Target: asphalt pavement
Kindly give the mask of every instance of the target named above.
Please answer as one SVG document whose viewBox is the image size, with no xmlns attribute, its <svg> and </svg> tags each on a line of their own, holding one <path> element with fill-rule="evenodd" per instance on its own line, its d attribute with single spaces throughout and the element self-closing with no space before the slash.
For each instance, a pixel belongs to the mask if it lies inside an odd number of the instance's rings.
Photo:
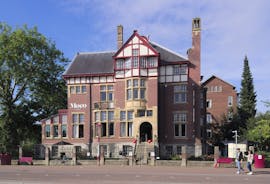
<svg viewBox="0 0 270 184">
<path fill-rule="evenodd" d="M 245 172 L 238 175 L 235 168 L 220 168 L 192 167 L 184 168 L 180 167 L 150 166 L 17 166 L 11 165 L 13 166 L 0 166 L 0 184 L 87 184 L 154 184 L 182 184 L 215 183 L 224 184 L 230 183 L 261 184 L 265 183 L 269 184 L 270 178 L 270 168 L 255 169 L 253 175 L 249 175 Z"/>
</svg>

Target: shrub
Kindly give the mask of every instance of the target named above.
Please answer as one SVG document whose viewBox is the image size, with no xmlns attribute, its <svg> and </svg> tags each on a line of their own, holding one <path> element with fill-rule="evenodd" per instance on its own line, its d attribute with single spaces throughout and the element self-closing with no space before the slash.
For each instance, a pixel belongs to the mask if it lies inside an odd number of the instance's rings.
<svg viewBox="0 0 270 184">
<path fill-rule="evenodd" d="M 173 155 L 171 158 L 171 160 L 181 160 L 181 158 L 182 160 L 181 155 Z"/>
<path fill-rule="evenodd" d="M 188 160 L 203 161 L 214 161 L 214 156 L 212 155 L 201 155 L 203 156 L 196 157 L 193 155 L 189 157 Z"/>
</svg>

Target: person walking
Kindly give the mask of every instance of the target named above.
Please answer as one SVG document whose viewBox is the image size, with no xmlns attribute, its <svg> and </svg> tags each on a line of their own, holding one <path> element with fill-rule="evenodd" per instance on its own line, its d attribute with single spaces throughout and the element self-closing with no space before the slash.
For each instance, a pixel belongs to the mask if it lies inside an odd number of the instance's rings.
<svg viewBox="0 0 270 184">
<path fill-rule="evenodd" d="M 252 166 L 254 158 L 254 156 L 252 150 L 249 150 L 247 156 L 246 155 L 247 159 L 247 169 L 250 171 L 246 174 L 251 175 L 253 174 L 252 170 Z"/>
<path fill-rule="evenodd" d="M 242 168 L 243 154 L 240 150 L 240 148 L 237 148 L 236 157 L 235 162 L 236 160 L 236 164 L 238 171 L 237 169 L 237 174 L 240 174 L 242 170 L 244 173 L 244 169 Z"/>
</svg>

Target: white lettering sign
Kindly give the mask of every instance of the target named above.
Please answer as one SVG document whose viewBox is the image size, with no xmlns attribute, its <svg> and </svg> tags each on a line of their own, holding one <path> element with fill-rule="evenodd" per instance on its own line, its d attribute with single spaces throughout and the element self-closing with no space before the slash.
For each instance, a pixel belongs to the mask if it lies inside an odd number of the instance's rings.
<svg viewBox="0 0 270 184">
<path fill-rule="evenodd" d="M 71 108 L 76 109 L 80 109 L 87 108 L 87 104 L 79 104 L 75 103 L 70 103 L 71 107 Z"/>
</svg>

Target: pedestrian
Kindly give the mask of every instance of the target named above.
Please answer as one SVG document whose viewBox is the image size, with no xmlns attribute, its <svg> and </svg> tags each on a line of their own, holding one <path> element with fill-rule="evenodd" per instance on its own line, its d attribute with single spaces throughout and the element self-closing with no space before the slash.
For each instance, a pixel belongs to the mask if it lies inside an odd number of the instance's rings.
<svg viewBox="0 0 270 184">
<path fill-rule="evenodd" d="M 252 170 L 252 166 L 254 158 L 254 156 L 252 150 L 249 150 L 247 155 L 244 157 L 247 157 L 247 169 L 250 171 L 246 174 L 251 175 L 253 174 Z"/>
<path fill-rule="evenodd" d="M 240 150 L 240 148 L 237 148 L 236 155 L 236 160 L 235 158 L 237 169 L 237 174 L 240 174 L 242 170 L 244 173 L 244 169 L 242 168 L 243 154 Z"/>
</svg>

